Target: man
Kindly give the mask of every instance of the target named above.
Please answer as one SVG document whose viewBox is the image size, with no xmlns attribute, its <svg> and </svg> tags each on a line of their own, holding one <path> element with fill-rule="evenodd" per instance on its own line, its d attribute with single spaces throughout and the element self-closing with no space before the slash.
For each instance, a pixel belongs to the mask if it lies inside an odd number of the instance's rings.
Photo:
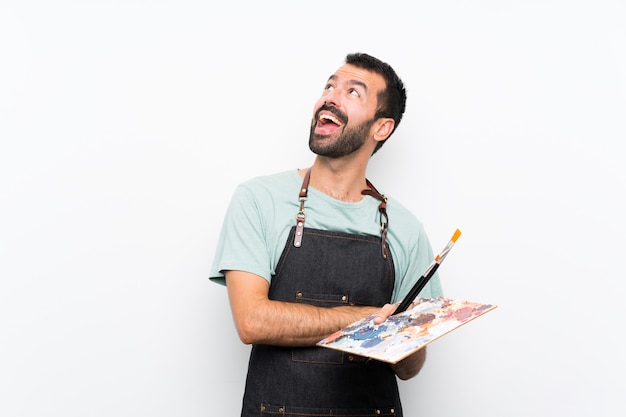
<svg viewBox="0 0 626 417">
<path fill-rule="evenodd" d="M 404 84 L 389 65 L 368 54 L 348 54 L 344 63 L 328 80 L 320 98 L 315 105 L 308 146 L 316 155 L 311 168 L 289 171 L 253 179 L 242 184 L 235 191 L 224 222 L 210 277 L 214 281 L 226 284 L 234 321 L 241 341 L 252 346 L 241 416 L 403 415 L 395 377 L 409 379 L 418 373 L 425 361 L 425 348 L 394 365 L 314 346 L 321 339 L 355 321 L 377 312 L 376 321 L 380 323 L 393 313 L 396 305 L 433 260 L 431 246 L 419 220 L 395 200 L 381 195 L 366 178 L 366 169 L 370 158 L 397 128 L 405 109 L 406 95 Z M 436 275 L 421 293 L 422 298 L 443 295 Z"/>
</svg>

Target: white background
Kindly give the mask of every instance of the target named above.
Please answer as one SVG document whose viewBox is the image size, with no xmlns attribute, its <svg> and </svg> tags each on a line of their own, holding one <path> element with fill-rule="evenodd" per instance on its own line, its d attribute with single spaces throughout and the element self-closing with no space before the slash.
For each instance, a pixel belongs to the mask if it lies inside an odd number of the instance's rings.
<svg viewBox="0 0 626 417">
<path fill-rule="evenodd" d="M 430 345 L 428 361 L 418 378 L 400 384 L 407 416 L 624 416 L 623 302 L 625 213 L 626 65 L 626 4 L 619 0 L 335 1 L 56 1 L 0 1 L 0 416 L 238 416 L 249 351 L 235 335 L 224 289 L 207 279 L 224 211 L 236 184 L 253 176 L 309 165 L 313 159 L 306 142 L 313 105 L 327 79 L 348 52 L 365 51 L 392 64 L 408 86 L 408 109 L 397 132 L 371 161 L 368 176 L 378 189 L 401 200 L 423 220 L 435 251 L 442 249 L 456 227 L 464 233 L 440 270 L 446 296 L 499 305 L 497 309 Z"/>
</svg>

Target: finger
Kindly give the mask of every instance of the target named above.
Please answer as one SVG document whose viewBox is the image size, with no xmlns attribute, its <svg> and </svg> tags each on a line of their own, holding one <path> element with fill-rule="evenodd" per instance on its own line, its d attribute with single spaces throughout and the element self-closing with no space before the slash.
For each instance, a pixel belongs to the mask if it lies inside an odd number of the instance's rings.
<svg viewBox="0 0 626 417">
<path fill-rule="evenodd" d="M 397 304 L 385 304 L 379 311 L 376 315 L 373 320 L 375 324 L 379 324 L 383 322 L 390 316 L 394 313 L 397 308 Z"/>
</svg>

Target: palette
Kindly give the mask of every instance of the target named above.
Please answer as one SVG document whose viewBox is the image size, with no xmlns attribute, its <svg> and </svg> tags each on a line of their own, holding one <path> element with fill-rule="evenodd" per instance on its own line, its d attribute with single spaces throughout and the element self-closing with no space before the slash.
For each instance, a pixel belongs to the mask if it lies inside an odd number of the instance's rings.
<svg viewBox="0 0 626 417">
<path fill-rule="evenodd" d="M 391 316 L 384 322 L 380 324 L 373 324 L 374 315 L 354 323 L 318 342 L 318 346 L 334 349 L 390 363 L 396 363 L 433 341 L 448 333 L 496 308 L 496 305 L 440 297 L 436 298 L 418 298 L 411 308 Z"/>
</svg>

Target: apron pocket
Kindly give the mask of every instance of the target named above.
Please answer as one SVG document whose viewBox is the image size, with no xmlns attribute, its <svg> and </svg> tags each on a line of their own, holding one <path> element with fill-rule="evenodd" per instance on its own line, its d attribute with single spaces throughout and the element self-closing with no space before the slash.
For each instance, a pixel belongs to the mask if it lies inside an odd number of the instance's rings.
<svg viewBox="0 0 626 417">
<path fill-rule="evenodd" d="M 292 349 L 292 361 L 297 362 L 324 364 L 337 364 L 339 365 L 344 363 L 344 353 L 340 351 L 327 348 L 315 347 L 306 347 L 304 348 L 296 348 Z M 300 291 L 296 291 L 295 298 L 297 302 L 323 307 L 330 307 L 344 305 L 348 305 L 350 297 L 346 294 L 319 294 Z"/>
<path fill-rule="evenodd" d="M 335 295 L 337 294 L 318 294 L 301 291 L 296 291 L 295 298 L 296 302 L 300 302 L 317 306 L 322 307 L 331 307 L 345 305 L 349 305 L 349 295 L 347 294 Z"/>
<path fill-rule="evenodd" d="M 277 406 L 262 404 L 260 408 L 260 416 L 265 417 L 275 416 L 284 417 L 325 417 L 329 416 L 338 417 L 361 417 L 396 416 L 396 407 L 366 408 L 353 409 L 319 408 L 300 407 L 286 406 Z"/>
<path fill-rule="evenodd" d="M 302 348 L 292 348 L 292 361 L 297 362 L 301 362 L 323 364 L 334 364 L 341 365 L 344 361 L 344 352 L 328 348 L 316 347 L 306 347 Z"/>
</svg>

